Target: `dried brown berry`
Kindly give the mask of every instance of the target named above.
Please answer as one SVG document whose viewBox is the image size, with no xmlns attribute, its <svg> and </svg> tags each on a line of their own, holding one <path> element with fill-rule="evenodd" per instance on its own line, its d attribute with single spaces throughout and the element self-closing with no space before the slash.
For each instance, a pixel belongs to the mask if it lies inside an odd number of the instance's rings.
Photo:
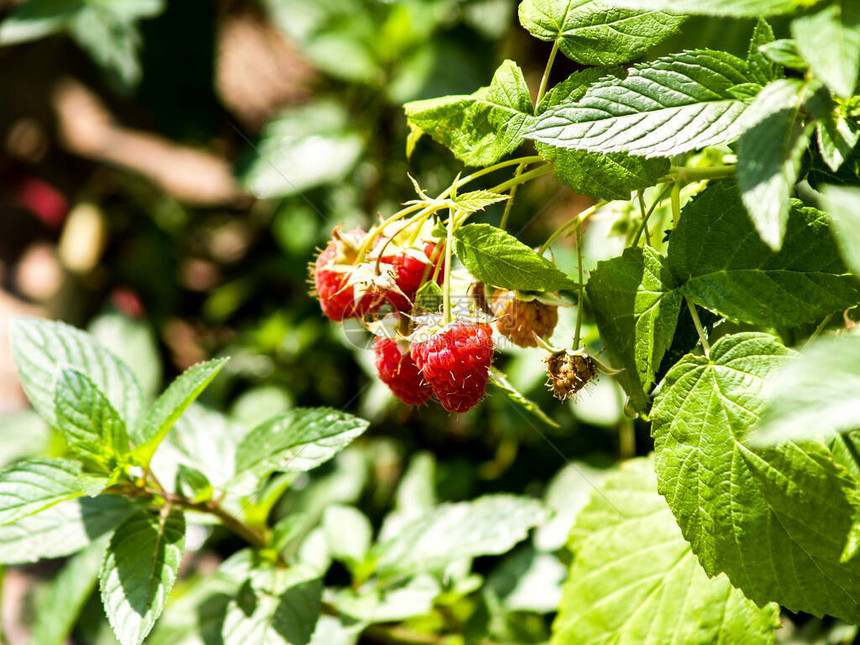
<svg viewBox="0 0 860 645">
<path fill-rule="evenodd" d="M 520 347 L 537 347 L 538 343 L 535 335 L 545 339 L 550 337 L 558 321 L 558 306 L 546 304 L 536 299 L 527 301 L 518 298 L 511 291 L 497 291 L 494 297 L 494 308 L 497 318 L 495 325 L 499 332 Z"/>
<path fill-rule="evenodd" d="M 564 350 L 550 355 L 547 359 L 548 385 L 552 390 L 555 397 L 563 401 L 578 392 L 589 382 L 598 376 L 598 369 L 594 360 L 589 356 L 581 352 L 573 352 L 569 350 Z"/>
</svg>

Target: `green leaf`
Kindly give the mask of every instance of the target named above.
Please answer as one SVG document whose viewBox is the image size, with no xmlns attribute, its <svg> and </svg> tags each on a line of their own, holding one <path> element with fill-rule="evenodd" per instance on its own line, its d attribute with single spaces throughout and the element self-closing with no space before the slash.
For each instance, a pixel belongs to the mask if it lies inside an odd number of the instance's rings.
<svg viewBox="0 0 860 645">
<path fill-rule="evenodd" d="M 651 48 L 677 32 L 684 20 L 683 16 L 657 11 L 639 11 L 620 10 L 601 0 L 524 0 L 519 7 L 519 18 L 521 25 L 537 38 L 558 43 L 560 51 L 573 60 L 583 65 L 604 66 L 624 63 L 640 58 Z"/>
<path fill-rule="evenodd" d="M 779 65 L 792 69 L 800 71 L 805 71 L 809 68 L 807 62 L 802 58 L 797 50 L 796 43 L 793 39 L 779 39 L 772 42 L 760 46 L 760 50 L 765 58 Z"/>
<path fill-rule="evenodd" d="M 678 225 L 671 235 L 668 254 L 669 267 L 677 280 L 683 283 L 680 290 L 700 305 L 733 320 L 768 326 L 795 326 L 819 321 L 825 316 L 850 306 L 860 300 L 860 294 L 855 279 L 846 273 L 831 234 L 828 219 L 825 214 L 813 208 L 803 208 L 798 201 L 793 204 L 782 249 L 775 253 L 763 243 L 749 222 L 734 185 L 728 181 L 710 186 L 685 206 Z"/>
<path fill-rule="evenodd" d="M 468 165 L 487 166 L 519 147 L 533 111 L 530 94 L 520 68 L 512 61 L 506 59 L 496 71 L 490 86 L 478 90 L 470 95 L 449 96 L 407 103 L 404 108 L 410 126 L 420 128 L 436 141 L 449 148 L 457 159 Z"/>
<path fill-rule="evenodd" d="M 102 465 L 110 472 L 115 466 L 116 461 L 129 451 L 129 442 L 125 426 L 118 413 L 90 379 L 75 369 L 66 368 L 60 372 L 55 389 L 55 404 L 58 426 L 65 437 L 71 451 L 91 462 Z"/>
<path fill-rule="evenodd" d="M 328 408 L 297 408 L 267 421 L 251 431 L 240 444 L 237 451 L 236 464 L 237 473 L 241 475 L 247 473 L 260 479 L 275 471 L 301 472 L 313 469 L 332 458 L 354 439 L 366 430 L 369 422 L 349 414 Z"/>
<path fill-rule="evenodd" d="M 0 563 L 9 564 L 31 563 L 44 558 L 58 558 L 74 553 L 111 531 L 129 516 L 135 508 L 131 502 L 119 496 L 106 495 L 95 498 L 80 498 L 59 503 L 37 514 L 26 517 L 10 524 L 0 525 Z"/>
<path fill-rule="evenodd" d="M 860 126 L 856 121 L 848 119 L 845 115 L 835 109 L 823 116 L 822 120 L 816 124 L 816 131 L 818 147 L 822 157 L 830 169 L 835 173 L 845 163 L 860 139 Z"/>
<path fill-rule="evenodd" d="M 766 404 L 762 394 L 766 382 L 791 360 L 791 352 L 770 335 L 750 332 L 722 337 L 712 348 L 709 357 L 687 355 L 669 371 L 656 398 L 651 414 L 659 492 L 664 496 L 708 576 L 722 572 L 755 603 L 775 601 L 792 611 L 803 611 L 819 616 L 827 613 L 852 623 L 860 619 L 860 559 L 839 563 L 856 510 L 850 494 L 857 485 L 823 444 L 786 444 L 776 449 L 754 450 L 747 443 L 751 429 L 756 425 Z"/>
<path fill-rule="evenodd" d="M 843 258 L 855 275 L 860 276 L 860 188 L 848 187 L 826 186 L 822 189 L 822 205 L 827 212 L 831 219 L 833 232 Z"/>
<path fill-rule="evenodd" d="M 752 35 L 747 56 L 747 64 L 751 80 L 762 86 L 767 84 L 784 76 L 781 66 L 768 58 L 761 49 L 771 44 L 775 41 L 773 30 L 767 21 L 761 18 L 757 22 Z"/>
<path fill-rule="evenodd" d="M 646 157 L 668 157 L 708 146 L 729 142 L 740 134 L 740 119 L 747 107 L 745 102 L 732 95 L 731 88 L 751 82 L 746 62 L 728 53 L 708 50 L 691 50 L 634 66 L 625 79 L 610 77 L 592 84 L 577 103 L 559 105 L 536 117 L 526 136 L 539 142 L 560 147 L 606 153 L 623 152 Z"/>
<path fill-rule="evenodd" d="M 151 630 L 164 607 L 177 575 L 183 552 L 185 539 L 185 519 L 182 511 L 174 510 L 158 516 L 146 511 L 139 511 L 129 517 L 116 529 L 107 551 L 100 574 L 101 598 L 110 623 L 117 638 L 122 645 L 141 644 Z"/>
<path fill-rule="evenodd" d="M 454 231 L 456 255 L 475 278 L 487 284 L 509 290 L 552 291 L 575 288 L 576 284 L 568 279 L 551 261 L 539 255 L 533 250 L 505 231 L 489 224 L 467 224 Z"/>
<path fill-rule="evenodd" d="M 654 376 L 666 351 L 672 342 L 679 315 L 682 299 L 664 258 L 650 247 L 630 247 L 619 257 L 599 263 L 596 270 L 592 272 L 587 287 L 588 296 L 594 310 L 595 318 L 609 357 L 614 367 L 625 370 L 616 376 L 636 409 L 647 408 L 649 390 L 654 382 Z"/>
<path fill-rule="evenodd" d="M 223 629 L 223 645 L 244 645 L 250 643 L 262 645 L 305 645 L 309 642 L 321 612 L 322 582 L 318 579 L 309 580 L 297 571 L 267 566 L 253 570 L 251 577 L 242 587 L 228 606 Z"/>
<path fill-rule="evenodd" d="M 774 630 L 780 625 L 778 608 L 773 602 L 759 608 L 731 585 L 725 574 L 710 579 L 701 568 L 665 502 L 657 493 L 657 483 L 651 459 L 637 459 L 623 463 L 620 472 L 609 475 L 577 518 L 569 543 L 574 557 L 553 630 L 552 645 L 607 642 L 632 643 L 741 643 L 755 645 L 775 642 Z"/>
<path fill-rule="evenodd" d="M 458 195 L 452 199 L 460 213 L 469 214 L 484 210 L 487 207 L 493 204 L 509 200 L 510 196 L 508 195 L 496 193 L 485 190 L 477 190 Z"/>
<path fill-rule="evenodd" d="M 517 390 L 509 381 L 503 372 L 491 366 L 490 371 L 490 380 L 493 385 L 500 390 L 517 406 L 535 418 L 551 427 L 560 428 L 559 424 L 550 417 L 535 403 L 527 398 Z"/>
<path fill-rule="evenodd" d="M 324 512 L 322 524 L 331 557 L 342 562 L 353 568 L 363 561 L 370 548 L 373 536 L 373 530 L 369 520 L 362 512 L 350 506 L 340 505 L 330 505 Z"/>
<path fill-rule="evenodd" d="M 137 420 L 143 404 L 143 396 L 139 385 L 130 369 L 89 335 L 63 323 L 32 319 L 14 319 L 11 325 L 10 338 L 13 357 L 18 369 L 22 385 L 32 405 L 48 424 L 57 427 L 57 420 L 54 396 L 55 384 L 62 368 L 72 368 L 84 373 L 103 394 L 119 413 L 127 427 L 133 427 Z"/>
<path fill-rule="evenodd" d="M 555 176 L 575 193 L 589 196 L 595 199 L 614 200 L 629 200 L 631 192 L 654 185 L 669 172 L 670 160 L 661 158 L 647 159 L 628 155 L 624 153 L 614 153 L 606 154 L 555 147 L 537 142 L 537 151 L 544 157 L 552 162 Z"/>
<path fill-rule="evenodd" d="M 860 336 L 852 334 L 844 337 L 819 339 L 806 349 L 798 360 L 793 361 L 768 384 L 762 396 L 768 401 L 759 426 L 750 438 L 750 443 L 757 446 L 776 445 L 792 441 L 830 439 L 834 434 L 847 432 L 860 428 Z"/>
<path fill-rule="evenodd" d="M 414 308 L 417 312 L 424 311 L 430 313 L 437 313 L 444 307 L 444 294 L 442 289 L 436 282 L 429 280 L 420 287 L 417 292 L 414 303 Z"/>
<path fill-rule="evenodd" d="M 222 490 L 233 477 L 236 471 L 235 463 L 236 451 L 241 440 L 249 432 L 244 426 L 231 422 L 222 414 L 195 403 L 190 406 L 178 421 L 154 455 L 150 466 L 161 482 L 174 482 L 181 466 L 197 470 L 207 478 L 214 488 Z"/>
<path fill-rule="evenodd" d="M 213 488 L 205 474 L 194 468 L 179 463 L 176 476 L 176 489 L 178 493 L 193 500 L 195 502 L 200 502 L 208 500 L 212 498 Z"/>
<path fill-rule="evenodd" d="M 68 561 L 54 578 L 39 590 L 35 611 L 35 620 L 31 636 L 31 642 L 41 645 L 64 645 L 84 605 L 89 598 L 97 583 L 100 569 L 107 543 L 107 539 L 100 539 Z"/>
<path fill-rule="evenodd" d="M 94 0 L 32 0 L 16 7 L 0 26 L 0 45 L 14 44 L 39 38 L 62 31 L 68 32 L 79 45 L 124 89 L 129 89 L 139 82 L 141 74 L 138 52 L 141 42 L 141 36 L 136 24 L 140 19 L 155 16 L 163 11 L 164 3 L 160 0 L 111 0 L 105 3 Z"/>
<path fill-rule="evenodd" d="M 749 124 L 738 140 L 737 180 L 745 206 L 762 239 L 773 249 L 779 249 L 784 234 L 790 206 L 790 197 L 797 179 L 802 155 L 808 145 L 811 127 L 802 125 L 800 117 L 802 82 L 792 79 L 781 79 L 770 84 L 761 91 L 745 116 L 745 122 Z"/>
<path fill-rule="evenodd" d="M 839 0 L 813 13 L 796 18 L 791 24 L 791 31 L 800 53 L 809 64 L 811 71 L 835 94 L 845 98 L 850 98 L 856 86 L 860 67 L 860 7 L 853 0 Z"/>
<path fill-rule="evenodd" d="M 20 462 L 12 467 L 0 473 L 0 524 L 7 524 L 41 511 L 60 502 L 83 495 L 77 480 L 81 468 L 79 462 L 57 459 L 40 459 Z"/>
<path fill-rule="evenodd" d="M 353 121 L 342 106 L 331 101 L 322 100 L 285 112 L 268 123 L 264 129 L 252 155 L 242 166 L 239 177 L 243 185 L 258 198 L 284 197 L 301 193 L 310 188 L 343 180 L 360 159 L 365 147 L 365 138 L 356 128 Z"/>
<path fill-rule="evenodd" d="M 219 359 L 197 364 L 188 369 L 173 381 L 151 407 L 145 419 L 133 432 L 133 438 L 137 444 L 132 456 L 143 465 L 148 465 L 153 455 L 169 431 L 185 411 L 211 382 L 224 366 L 228 359 Z"/>
<path fill-rule="evenodd" d="M 507 551 L 526 537 L 529 530 L 545 521 L 548 515 L 542 505 L 536 500 L 508 495 L 487 495 L 469 502 L 440 505 L 419 518 L 402 527 L 397 535 L 377 545 L 371 553 L 377 558 L 377 574 L 386 577 L 410 574 L 444 568 L 447 564 L 482 555 L 497 555 Z"/>
<path fill-rule="evenodd" d="M 113 311 L 95 317 L 88 325 L 87 330 L 95 339 L 131 368 L 140 383 L 145 396 L 153 397 L 160 391 L 162 376 L 162 365 L 158 341 L 152 325 L 148 320 L 135 318 Z"/>
<path fill-rule="evenodd" d="M 775 15 L 790 13 L 816 3 L 820 0 L 606 0 L 610 5 L 641 10 L 664 10 L 682 14 L 757 18 Z"/>
</svg>

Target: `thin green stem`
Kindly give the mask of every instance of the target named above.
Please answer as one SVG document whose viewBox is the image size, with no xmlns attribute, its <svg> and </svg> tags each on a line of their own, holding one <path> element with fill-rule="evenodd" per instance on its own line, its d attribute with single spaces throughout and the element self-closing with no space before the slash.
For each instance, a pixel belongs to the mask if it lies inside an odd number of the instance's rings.
<svg viewBox="0 0 860 645">
<path fill-rule="evenodd" d="M 674 166 L 670 168 L 670 172 L 668 176 L 685 184 L 698 181 L 723 178 L 733 175 L 735 171 L 735 166 L 727 165 L 729 166 L 716 166 L 701 168 L 691 168 Z"/>
<path fill-rule="evenodd" d="M 510 193 L 510 197 L 507 201 L 500 223 L 500 228 L 505 231 L 508 220 L 519 184 L 512 186 Z M 514 179 L 520 176 L 526 165 L 521 163 L 517 167 L 514 173 Z"/>
<path fill-rule="evenodd" d="M 545 95 L 550 75 L 559 47 L 559 42 L 557 39 L 553 44 L 540 84 L 535 103 L 537 107 Z"/>
<path fill-rule="evenodd" d="M 807 340 L 803 347 L 805 347 L 815 340 L 824 330 L 829 323 L 833 316 L 833 314 L 828 314 L 821 322 L 816 328 Z"/>
<path fill-rule="evenodd" d="M 453 237 L 455 213 L 452 209 L 449 214 L 445 247 L 444 279 L 443 292 L 443 308 L 444 324 L 447 325 L 452 321 L 450 285 L 451 279 L 451 267 L 453 251 Z"/>
<path fill-rule="evenodd" d="M 646 240 L 650 245 L 650 240 L 647 234 L 647 223 L 653 213 L 665 197 L 667 193 L 671 190 L 673 184 L 666 184 L 647 212 L 632 242 L 632 246 L 637 246 L 643 231 L 646 233 Z"/>
<path fill-rule="evenodd" d="M 580 219 L 580 225 L 576 229 L 576 243 L 578 270 L 578 280 L 579 284 L 578 291 L 577 318 L 576 316 L 575 332 L 573 344 L 573 349 L 578 351 L 581 337 L 581 325 L 583 314 L 584 284 L 583 258 L 582 249 L 582 228 Z"/>
<path fill-rule="evenodd" d="M 710 345 L 697 311 L 694 302 L 687 296 L 684 297 L 691 314 L 696 331 L 702 344 L 704 354 L 706 358 L 710 359 Z"/>
<path fill-rule="evenodd" d="M 673 219 L 673 225 L 676 227 L 678 223 L 680 215 L 680 193 L 682 185 L 682 181 L 675 181 L 672 186 L 671 195 L 671 203 Z"/>
<path fill-rule="evenodd" d="M 585 209 L 554 232 L 541 246 L 538 250 L 538 254 L 541 255 L 562 235 L 572 227 L 577 226 L 609 202 L 605 200 L 601 200 L 587 209 Z"/>
<path fill-rule="evenodd" d="M 502 193 L 513 187 L 527 182 L 535 178 L 551 173 L 553 169 L 551 164 L 547 163 L 525 173 L 518 175 L 507 181 L 488 189 L 488 192 Z"/>
</svg>

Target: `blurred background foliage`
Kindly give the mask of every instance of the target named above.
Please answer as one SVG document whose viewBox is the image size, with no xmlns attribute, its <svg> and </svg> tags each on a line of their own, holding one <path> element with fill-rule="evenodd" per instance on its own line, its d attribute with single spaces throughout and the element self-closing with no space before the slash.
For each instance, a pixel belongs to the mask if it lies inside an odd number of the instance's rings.
<svg viewBox="0 0 860 645">
<path fill-rule="evenodd" d="M 515 0 L 283 0 L 191 2 L 156 0 L 0 0 L 0 466 L 23 456 L 58 453 L 58 440 L 26 409 L 5 339 L 10 316 L 31 315 L 61 319 L 90 330 L 132 366 L 150 395 L 190 364 L 215 355 L 233 357 L 203 401 L 247 426 L 290 407 L 328 405 L 364 416 L 374 423 L 370 432 L 328 467 L 292 482 L 273 513 L 300 511 L 319 519 L 329 504 L 355 504 L 378 526 L 386 510 L 434 500 L 464 500 L 493 490 L 538 495 L 561 514 L 508 557 L 476 564 L 484 584 L 465 577 L 449 595 L 450 612 L 417 621 L 419 629 L 433 631 L 442 618 L 466 623 L 468 633 L 505 642 L 543 642 L 565 573 L 567 532 L 593 485 L 617 459 L 650 451 L 650 437 L 623 414 L 623 394 L 607 376 L 573 402 L 559 403 L 548 395 L 542 350 L 504 350 L 495 360 L 518 388 L 546 411 L 560 427 L 543 426 L 497 394 L 464 416 L 449 415 L 436 405 L 411 410 L 392 399 L 375 375 L 366 331 L 328 323 L 307 291 L 307 264 L 337 225 L 366 227 L 414 196 L 407 172 L 430 192 L 442 190 L 462 168 L 448 153 L 425 138 L 407 161 L 403 101 L 468 92 L 487 84 L 502 58 L 516 58 L 535 91 L 550 47 L 518 28 Z M 509 229 L 534 246 L 590 202 L 545 177 L 518 191 Z M 34 606 L 33 582 L 49 578 L 54 568 L 44 564 L 5 572 L 3 626 L 9 641 L 24 637 Z M 714 45 L 743 53 L 752 23 L 701 19 L 684 25 L 683 47 Z M 619 254 L 631 215 L 622 208 L 590 223 L 585 235 L 587 264 Z M 215 533 L 189 565 L 190 579 L 240 546 L 225 534 Z M 79 643 L 112 642 L 96 600 L 91 601 L 74 635 Z M 557 346 L 570 345 L 574 309 L 567 308 L 553 340 Z M 567 271 L 576 268 L 569 240 L 555 246 L 557 262 Z M 560 58 L 553 71 L 554 82 L 576 70 L 574 63 Z M 587 325 L 586 337 L 599 349 L 595 328 Z M 667 52 L 682 48 L 678 41 L 661 44 Z M 497 222 L 500 207 L 484 216 Z"/>
</svg>

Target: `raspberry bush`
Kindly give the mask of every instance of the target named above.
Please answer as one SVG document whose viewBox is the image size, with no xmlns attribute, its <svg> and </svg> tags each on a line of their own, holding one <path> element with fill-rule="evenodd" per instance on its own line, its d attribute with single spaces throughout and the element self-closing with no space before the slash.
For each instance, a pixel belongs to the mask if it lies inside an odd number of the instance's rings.
<svg viewBox="0 0 860 645">
<path fill-rule="evenodd" d="M 596 381 L 617 383 L 625 399 L 620 463 L 604 470 L 574 462 L 537 499 L 530 490 L 488 493 L 466 501 L 437 503 L 432 456 L 419 452 L 404 473 L 365 495 L 375 500 L 366 514 L 356 506 L 364 484 L 338 471 L 375 427 L 358 415 L 323 407 L 296 407 L 247 428 L 194 401 L 226 365 L 224 358 L 191 366 L 154 400 L 145 395 L 130 367 L 85 333 L 61 323 L 22 319 L 14 324 L 11 346 L 23 386 L 35 411 L 63 437 L 53 455 L 17 461 L 0 474 L 0 558 L 9 565 L 70 556 L 42 606 L 56 610 L 59 637 L 38 642 L 62 642 L 95 587 L 118 642 L 330 645 L 361 643 L 775 643 L 803 637 L 835 643 L 854 638 L 860 619 L 860 342 L 855 322 L 860 290 L 860 4 L 843 0 L 522 0 L 518 23 L 549 50 L 545 70 L 530 83 L 517 61 L 507 60 L 475 92 L 409 101 L 404 107 L 409 163 L 443 149 L 459 169 L 433 190 L 410 176 L 415 193 L 363 228 L 336 227 L 310 264 L 311 294 L 329 323 L 343 329 L 395 400 L 398 413 L 454 424 L 502 404 L 510 425 L 526 427 L 551 444 L 566 433 L 559 411 L 575 407 Z M 588 198 L 587 205 L 532 246 L 512 222 L 526 186 L 550 182 Z M 230 532 L 241 545 L 209 572 L 183 578 L 182 563 L 214 524 Z M 745 35 L 745 54 L 686 43 L 686 31 L 703 18 Z M 517 364 L 539 372 L 555 399 L 539 406 L 512 385 Z M 320 9 L 301 36 L 311 59 L 327 52 Z M 515 449 L 501 438 L 497 458 L 475 472 L 489 480 Z M 371 28 L 360 41 L 380 58 L 379 73 L 392 64 Z M 611 239 L 617 251 L 597 258 L 587 250 L 597 236 Z M 358 19 L 357 9 L 332 14 L 329 30 Z M 376 77 L 356 58 L 351 72 L 365 85 Z M 311 482 L 320 487 L 297 503 L 287 496 Z M 244 178 L 251 187 L 261 182 L 255 165 Z M 562 58 L 573 71 L 557 79 Z M 457 467 L 445 474 L 456 492 Z M 387 461 L 373 462 L 382 482 Z M 387 495 L 393 508 L 373 506 Z"/>
</svg>

